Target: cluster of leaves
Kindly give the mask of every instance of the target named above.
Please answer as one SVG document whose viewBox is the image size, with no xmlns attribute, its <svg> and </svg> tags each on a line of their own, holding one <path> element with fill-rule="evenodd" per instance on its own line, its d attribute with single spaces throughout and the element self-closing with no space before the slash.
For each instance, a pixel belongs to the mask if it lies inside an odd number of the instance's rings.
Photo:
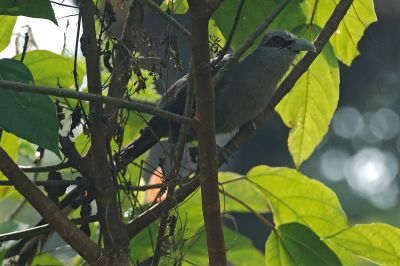
<svg viewBox="0 0 400 266">
<path fill-rule="evenodd" d="M 261 213 L 272 212 L 275 226 L 268 226 L 273 230 L 265 245 L 265 256 L 255 249 L 250 240 L 228 228 L 224 230 L 228 251 L 228 259 L 238 265 L 353 265 L 355 261 L 354 255 L 385 265 L 397 265 L 400 258 L 400 229 L 384 224 L 369 224 L 349 226 L 346 216 L 335 193 L 323 184 L 303 175 L 294 169 L 259 166 L 249 171 L 245 177 L 230 173 L 221 173 L 219 178 L 223 188 L 222 195 L 226 199 L 221 203 L 225 211 Z M 276 108 L 285 123 L 291 130 L 288 140 L 288 146 L 297 168 L 310 156 L 325 135 L 338 102 L 340 82 L 338 60 L 349 66 L 358 54 L 357 45 L 366 27 L 376 21 L 373 0 L 355 0 L 350 9 L 329 43 L 307 71 L 297 82 L 293 89 Z M 21 138 L 51 151 L 61 157 L 58 145 L 59 128 L 54 100 L 49 96 L 30 93 L 19 93 L 0 89 L 0 128 L 7 132 L 2 134 L 1 145 L 16 161 Z M 38 85 L 68 88 L 74 88 L 75 82 L 72 73 L 74 60 L 66 56 L 38 50 L 27 52 L 24 61 L 18 56 L 12 59 L 0 59 L 0 79 Z M 185 242 L 176 243 L 172 237 L 169 248 L 171 257 L 184 257 L 184 261 L 204 265 L 208 261 L 200 205 L 200 193 L 196 192 L 191 198 L 179 206 L 177 210 L 181 219 L 175 230 Z M 269 29 L 286 29 L 312 41 L 324 26 L 336 5 L 336 0 L 305 0 L 291 2 L 273 23 Z M 47 19 L 57 23 L 49 0 L 18 2 L 7 0 L 0 3 L 0 52 L 8 46 L 18 15 Z M 232 49 L 237 49 L 265 17 L 280 2 L 276 0 L 252 0 L 245 3 L 232 43 Z M 210 20 L 210 31 L 222 40 L 229 35 L 240 0 L 229 0 L 222 3 Z M 153 255 L 151 231 L 156 230 L 156 224 L 152 224 L 149 228 L 133 238 L 130 244 L 134 260 L 141 261 Z M 124 144 L 137 136 L 143 123 L 142 117 L 132 113 L 125 129 Z M 160 8 L 173 10 L 176 14 L 185 14 L 188 10 L 187 0 L 165 1 Z M 137 100 L 155 101 L 160 98 L 150 87 Z M 82 133 L 76 140 L 77 149 L 82 153 L 88 138 Z M 82 85 L 85 69 L 78 64 L 78 86 Z"/>
</svg>

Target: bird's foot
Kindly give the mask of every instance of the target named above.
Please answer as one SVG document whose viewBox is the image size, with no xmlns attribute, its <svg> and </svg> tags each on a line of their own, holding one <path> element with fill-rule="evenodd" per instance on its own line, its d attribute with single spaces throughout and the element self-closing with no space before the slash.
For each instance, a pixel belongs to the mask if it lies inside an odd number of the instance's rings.
<svg viewBox="0 0 400 266">
<path fill-rule="evenodd" d="M 254 133 L 256 131 L 257 127 L 255 123 L 253 122 L 255 121 L 249 121 L 246 125 L 246 127 L 251 131 L 249 132 Z"/>
</svg>

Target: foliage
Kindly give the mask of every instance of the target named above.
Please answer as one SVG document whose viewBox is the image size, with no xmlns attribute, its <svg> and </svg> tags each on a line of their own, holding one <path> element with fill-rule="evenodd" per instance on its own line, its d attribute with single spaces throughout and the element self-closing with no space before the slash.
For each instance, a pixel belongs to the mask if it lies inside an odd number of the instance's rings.
<svg viewBox="0 0 400 266">
<path fill-rule="evenodd" d="M 264 262 L 268 265 L 353 265 L 355 255 L 382 265 L 397 265 L 400 257 L 400 229 L 384 224 L 368 224 L 349 226 L 345 214 L 335 193 L 324 184 L 302 174 L 300 170 L 280 167 L 256 166 L 243 177 L 233 173 L 220 173 L 221 203 L 225 212 L 262 213 L 272 212 L 274 223 L 263 220 L 267 230 L 273 230 L 265 244 L 265 256 L 258 251 L 250 240 L 235 230 L 225 228 L 224 232 L 228 250 L 228 260 L 235 265 L 259 265 Z M 326 133 L 338 102 L 340 81 L 338 60 L 349 66 L 358 54 L 357 45 L 365 30 L 376 18 L 372 0 L 356 0 L 330 40 L 310 67 L 276 108 L 285 125 L 291 129 L 288 139 L 288 147 L 297 168 L 311 155 Z M 21 138 L 47 149 L 61 157 L 59 149 L 59 135 L 73 135 L 74 146 L 82 156 L 90 147 L 90 137 L 86 132 L 88 124 L 84 117 L 79 117 L 74 134 L 60 130 L 55 98 L 33 93 L 16 92 L 0 88 L 0 127 L 3 131 L 0 144 L 15 161 Z M 77 76 L 73 77 L 74 59 L 43 50 L 27 51 L 23 63 L 19 54 L 13 59 L 0 59 L 0 80 L 16 81 L 22 83 L 85 90 L 82 86 L 86 71 L 81 63 L 77 62 Z M 165 263 L 181 261 L 185 264 L 207 264 L 206 242 L 200 204 L 201 196 L 197 190 L 170 214 L 178 221 L 169 224 L 170 233 L 167 243 L 168 256 L 163 258 Z M 308 40 L 314 40 L 324 26 L 336 5 L 334 0 L 291 1 L 268 29 L 286 29 Z M 50 1 L 8 1 L 0 3 L 0 52 L 9 44 L 17 16 L 25 16 L 47 19 L 57 24 Z M 238 49 L 265 18 L 281 0 L 253 0 L 246 1 L 231 45 L 233 50 Z M 142 69 L 139 73 L 136 68 L 126 87 L 131 100 L 154 103 L 161 97 L 154 88 L 154 72 Z M 138 136 L 149 116 L 123 110 L 119 121 L 123 126 L 122 132 L 110 142 L 110 151 L 118 151 Z M 230 0 L 222 2 L 210 21 L 210 33 L 219 38 L 223 44 L 228 37 L 240 0 Z M 134 261 L 142 261 L 153 255 L 153 248 L 158 225 L 155 221 L 130 241 L 130 252 Z M 138 217 L 149 206 L 145 205 L 158 199 L 147 199 L 142 193 L 125 192 L 120 194 L 122 210 L 130 218 Z M 188 4 L 186 0 L 168 1 L 164 0 L 160 8 L 178 14 L 188 13 Z M 132 164 L 121 182 L 126 185 L 140 184 L 140 169 Z M 58 260 L 48 254 L 40 254 L 34 259 L 34 263 L 61 264 Z M 110 70 L 102 65 L 102 76 L 105 87 L 109 86 Z M 63 111 L 69 120 L 61 125 L 68 127 L 73 119 L 73 110 Z M 78 101 L 71 101 L 73 105 L 63 100 L 64 109 L 78 108 Z M 9 189 L 0 188 L 0 197 L 5 198 Z M 102 57 L 108 48 L 102 46 Z M 144 88 L 137 88 L 143 80 Z M 135 163 L 140 163 L 144 157 L 140 157 Z M 257 41 L 247 55 L 257 46 Z"/>
</svg>

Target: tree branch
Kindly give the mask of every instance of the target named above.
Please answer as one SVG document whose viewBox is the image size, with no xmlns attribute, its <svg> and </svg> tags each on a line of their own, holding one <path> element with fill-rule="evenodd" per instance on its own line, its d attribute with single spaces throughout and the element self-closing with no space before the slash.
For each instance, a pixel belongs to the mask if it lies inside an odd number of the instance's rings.
<svg viewBox="0 0 400 266">
<path fill-rule="evenodd" d="M 22 194 L 32 205 L 52 226 L 66 242 L 86 260 L 87 260 L 89 264 L 99 264 L 101 256 L 101 251 L 93 241 L 80 230 L 76 228 L 72 222 L 68 220 L 67 216 L 65 216 L 55 203 L 54 203 L 44 195 L 26 175 L 21 171 L 4 150 L 0 146 L 0 170 L 9 180 L 15 184 L 16 190 Z"/>
<path fill-rule="evenodd" d="M 99 104 L 109 104 L 118 107 L 145 113 L 148 113 L 162 118 L 168 120 L 179 123 L 188 124 L 195 126 L 193 119 L 188 118 L 160 109 L 152 105 L 111 97 L 104 96 L 100 94 L 79 92 L 67 89 L 47 87 L 43 86 L 35 86 L 28 84 L 21 83 L 3 80 L 0 80 L 0 89 L 6 89 L 15 91 L 20 92 L 28 92 L 68 98 L 85 100 L 91 102 Z"/>
<path fill-rule="evenodd" d="M 192 27 L 192 53 L 194 73 L 194 80 L 196 91 L 196 117 L 199 125 L 197 129 L 199 164 L 199 173 L 202 201 L 202 210 L 205 227 L 209 262 L 209 265 L 227 265 L 226 249 L 224 239 L 222 220 L 218 188 L 218 172 L 216 144 L 215 135 L 215 93 L 212 79 L 210 61 L 210 51 L 208 39 L 208 24 L 209 18 L 216 7 L 208 5 L 218 1 L 188 0 L 191 15 Z"/>
<path fill-rule="evenodd" d="M 119 206 L 116 197 L 116 193 L 114 181 L 111 175 L 109 164 L 107 157 L 106 126 L 104 116 L 104 112 L 102 104 L 97 102 L 91 102 L 89 106 L 90 112 L 89 116 L 90 120 L 89 128 L 91 136 L 91 148 L 92 166 L 95 176 L 95 197 L 100 225 L 101 231 L 104 238 L 104 254 L 109 260 L 109 265 L 129 265 L 128 254 L 128 241 L 119 213 Z M 97 44 L 94 17 L 94 5 L 92 0 L 81 0 L 80 5 L 82 20 L 84 44 L 87 52 L 86 57 L 86 62 L 88 85 L 89 92 L 101 95 L 102 89 L 100 77 L 99 54 L 99 48 Z"/>
<path fill-rule="evenodd" d="M 114 67 L 112 73 L 108 92 L 108 96 L 117 98 L 121 98 L 124 96 L 125 90 L 132 73 L 132 53 L 137 42 L 137 36 L 142 24 L 143 16 L 143 9 L 139 0 L 134 0 L 131 5 L 125 21 L 122 36 L 122 40 L 116 44 L 116 51 Z M 119 108 L 117 106 L 106 104 L 104 110 L 106 118 L 107 117 L 109 128 L 108 136 L 112 136 L 118 127 L 117 122 L 117 116 Z"/>
<path fill-rule="evenodd" d="M 174 204 L 175 198 L 175 189 L 177 184 L 179 180 L 179 173 L 183 156 L 187 136 L 189 129 L 189 125 L 182 125 L 180 130 L 177 148 L 172 148 L 173 162 L 173 166 L 169 174 L 167 179 L 168 183 L 167 193 L 165 201 L 165 205 L 160 218 L 160 222 L 154 254 L 152 260 L 151 265 L 155 266 L 159 264 L 160 259 L 162 255 L 162 246 L 163 246 L 169 213 L 169 211 Z M 190 117 L 193 109 L 194 91 L 193 66 L 191 62 L 187 83 L 188 83 L 186 96 L 184 113 L 183 113 L 185 117 Z M 175 147 L 175 143 L 172 143 L 171 147 Z"/>
</svg>

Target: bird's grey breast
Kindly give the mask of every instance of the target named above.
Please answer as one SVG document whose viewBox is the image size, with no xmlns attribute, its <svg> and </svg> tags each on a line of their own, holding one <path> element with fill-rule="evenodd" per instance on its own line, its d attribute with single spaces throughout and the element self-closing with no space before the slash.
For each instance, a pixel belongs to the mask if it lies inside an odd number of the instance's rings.
<svg viewBox="0 0 400 266">
<path fill-rule="evenodd" d="M 277 85 L 288 69 L 293 61 L 294 56 L 281 52 L 270 52 L 263 50 L 257 50 L 242 62 L 236 64 L 217 86 L 215 91 L 216 107 L 216 133 L 228 133 L 250 121 L 267 106 L 275 90 Z"/>
</svg>

